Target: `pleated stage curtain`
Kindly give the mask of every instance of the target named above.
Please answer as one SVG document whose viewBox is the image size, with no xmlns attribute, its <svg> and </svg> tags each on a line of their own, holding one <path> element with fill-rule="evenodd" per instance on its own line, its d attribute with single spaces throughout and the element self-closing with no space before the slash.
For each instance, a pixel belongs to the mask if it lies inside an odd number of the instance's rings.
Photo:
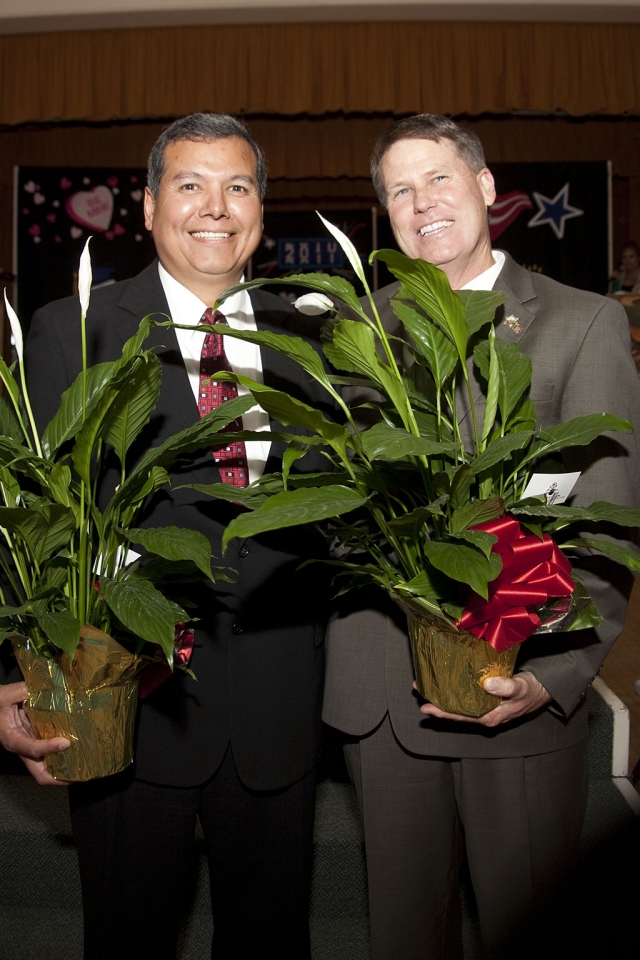
<svg viewBox="0 0 640 960">
<path fill-rule="evenodd" d="M 640 25 L 434 22 L 402 22 L 233 25 L 64 32 L 0 37 L 0 124 L 79 120 L 93 121 L 176 116 L 199 110 L 254 114 L 319 115 L 328 113 L 401 114 L 425 111 L 454 114 L 506 114 L 516 110 L 552 112 L 563 111 L 572 116 L 640 114 Z"/>
</svg>

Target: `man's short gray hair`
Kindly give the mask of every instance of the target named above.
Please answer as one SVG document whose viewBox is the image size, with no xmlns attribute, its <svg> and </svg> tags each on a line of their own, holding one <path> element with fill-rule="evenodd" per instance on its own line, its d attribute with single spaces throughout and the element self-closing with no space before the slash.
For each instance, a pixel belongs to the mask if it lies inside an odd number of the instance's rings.
<svg viewBox="0 0 640 960">
<path fill-rule="evenodd" d="M 482 143 L 477 135 L 444 116 L 425 113 L 395 121 L 376 142 L 370 161 L 371 176 L 376 193 L 382 205 L 386 207 L 387 197 L 382 172 L 382 163 L 385 155 L 392 145 L 401 140 L 408 139 L 426 139 L 436 142 L 444 139 L 449 140 L 456 146 L 459 156 L 474 174 L 479 173 L 486 165 Z"/>
<path fill-rule="evenodd" d="M 162 132 L 154 144 L 149 155 L 147 174 L 147 183 L 153 197 L 157 197 L 160 184 L 165 168 L 165 150 L 168 145 L 183 140 L 208 142 L 233 137 L 238 137 L 246 141 L 254 153 L 256 161 L 256 175 L 260 198 L 264 199 L 267 186 L 267 171 L 265 158 L 262 150 L 250 134 L 246 126 L 239 120 L 229 114 L 195 113 L 176 120 Z"/>
</svg>

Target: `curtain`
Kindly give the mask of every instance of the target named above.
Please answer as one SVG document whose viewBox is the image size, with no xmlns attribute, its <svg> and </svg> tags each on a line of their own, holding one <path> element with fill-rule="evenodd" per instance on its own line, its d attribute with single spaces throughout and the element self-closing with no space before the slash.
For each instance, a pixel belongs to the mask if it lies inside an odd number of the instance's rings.
<svg viewBox="0 0 640 960">
<path fill-rule="evenodd" d="M 420 22 L 259 24 L 64 32 L 0 37 L 0 124 L 80 120 L 93 121 L 176 116 L 199 110 L 281 116 L 341 114 L 403 114 L 426 111 L 451 114 L 507 114 L 516 110 L 573 115 L 640 115 L 640 25 L 541 23 Z"/>
</svg>

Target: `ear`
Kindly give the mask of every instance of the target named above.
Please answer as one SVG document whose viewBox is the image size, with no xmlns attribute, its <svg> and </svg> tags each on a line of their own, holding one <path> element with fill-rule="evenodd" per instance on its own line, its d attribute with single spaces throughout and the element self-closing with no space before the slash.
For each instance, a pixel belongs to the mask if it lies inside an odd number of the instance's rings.
<svg viewBox="0 0 640 960">
<path fill-rule="evenodd" d="M 144 214 L 145 226 L 147 230 L 152 231 L 153 218 L 155 206 L 155 200 L 148 186 L 145 187 L 144 202 Z"/>
<path fill-rule="evenodd" d="M 484 198 L 486 206 L 489 207 L 495 202 L 496 194 L 494 179 L 490 171 L 485 167 L 477 174 L 477 181 Z"/>
</svg>

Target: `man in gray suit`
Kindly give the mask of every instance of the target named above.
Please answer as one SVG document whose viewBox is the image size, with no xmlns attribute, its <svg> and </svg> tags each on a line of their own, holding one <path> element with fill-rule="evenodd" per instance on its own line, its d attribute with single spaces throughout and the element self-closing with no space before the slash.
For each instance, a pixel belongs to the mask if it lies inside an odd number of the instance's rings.
<svg viewBox="0 0 640 960">
<path fill-rule="evenodd" d="M 513 946 L 515 934 L 576 854 L 584 815 L 587 789 L 585 693 L 624 623 L 630 580 L 621 567 L 592 556 L 580 562 L 581 575 L 606 622 L 600 629 L 530 638 L 521 648 L 513 679 L 490 678 L 485 686 L 503 702 L 479 720 L 445 714 L 412 691 L 413 674 L 405 620 L 390 601 L 373 589 L 365 602 L 359 590 L 334 619 L 329 632 L 324 721 L 349 735 L 344 750 L 363 818 L 367 856 L 373 960 L 450 960 L 461 955 L 458 871 L 465 846 L 486 953 L 495 958 Z M 627 325 L 623 310 L 609 299 L 565 286 L 517 266 L 508 255 L 491 249 L 487 212 L 496 195 L 478 137 L 442 116 L 423 115 L 398 121 L 378 140 L 372 159 L 372 176 L 381 202 L 387 207 L 397 242 L 406 255 L 434 263 L 446 273 L 454 289 L 496 289 L 507 296 L 496 318 L 496 336 L 518 344 L 533 361 L 532 397 L 541 427 L 604 410 L 640 425 L 640 389 L 629 349 Z M 567 471 L 582 471 L 572 503 L 585 505 L 599 498 L 638 507 L 638 443 L 636 435 L 614 435 L 585 448 L 573 448 L 563 460 Z M 388 331 L 402 333 L 389 301 L 399 284 L 390 285 L 375 296 Z M 475 381 L 477 404 L 481 407 L 480 385 Z"/>
</svg>

